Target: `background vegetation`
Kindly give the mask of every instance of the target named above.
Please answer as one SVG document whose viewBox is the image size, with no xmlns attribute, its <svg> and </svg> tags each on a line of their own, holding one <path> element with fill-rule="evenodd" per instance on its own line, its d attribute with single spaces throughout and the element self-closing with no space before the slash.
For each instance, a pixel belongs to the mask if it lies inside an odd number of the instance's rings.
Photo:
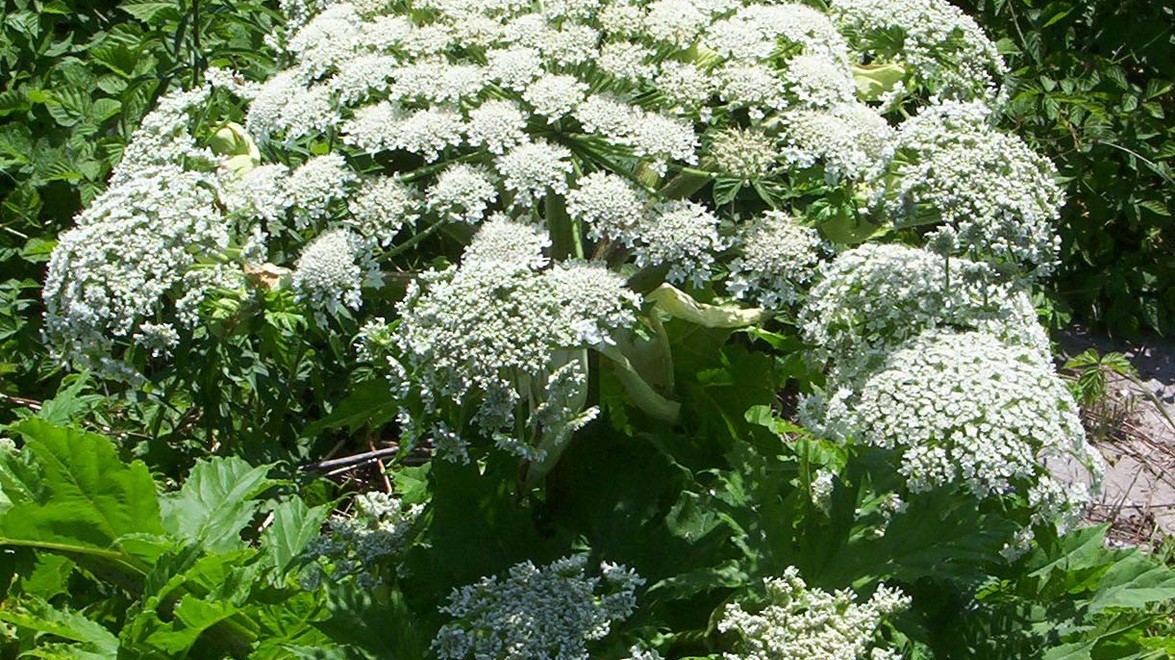
<svg viewBox="0 0 1175 660">
<path fill-rule="evenodd" d="M 29 450 L 25 459 L 0 459 L 0 484 L 27 497 L 0 502 L 0 536 L 13 548 L 0 553 L 0 622 L 20 634 L 0 647 L 0 658 L 35 649 L 65 657 L 223 656 L 251 649 L 258 658 L 352 644 L 377 657 L 416 657 L 429 639 L 385 628 L 388 614 L 412 599 L 434 609 L 448 590 L 540 549 L 546 561 L 576 537 L 604 538 L 595 552 L 641 558 L 653 599 L 671 603 L 683 622 L 718 603 L 708 590 L 746 585 L 751 577 L 736 566 L 770 574 L 814 556 L 813 547 L 836 547 L 843 562 L 803 567 L 818 582 L 901 580 L 928 603 L 904 629 L 919 631 L 915 643 L 952 658 L 1015 651 L 1026 657 L 1123 657 L 1170 652 L 1168 613 L 1134 611 L 1165 599 L 1175 585 L 1159 558 L 1105 549 L 1100 528 L 1052 540 L 1000 572 L 966 559 L 998 551 L 987 531 L 917 524 L 920 519 L 943 521 L 966 504 L 947 499 L 898 519 L 902 548 L 871 537 L 851 519 L 861 493 L 839 491 L 834 517 L 818 518 L 807 498 L 812 460 L 831 460 L 837 449 L 811 438 L 772 453 L 779 430 L 795 431 L 769 413 L 773 390 L 732 392 L 740 370 L 770 373 L 785 383 L 795 365 L 777 364 L 747 348 L 771 335 L 735 337 L 720 354 L 676 365 L 693 398 L 692 437 L 655 437 L 634 446 L 618 405 L 607 429 L 568 455 L 548 501 L 520 503 L 501 487 L 515 465 L 489 465 L 485 480 L 444 464 L 446 489 L 431 493 L 441 524 L 404 560 L 432 580 L 412 595 L 339 588 L 316 600 L 292 581 L 295 558 L 325 522 L 338 491 L 293 469 L 344 436 L 360 450 L 389 417 L 381 381 L 359 371 L 345 400 L 346 342 L 319 335 L 279 292 L 260 301 L 249 328 L 226 328 L 216 350 L 242 379 L 223 381 L 214 360 L 194 391 L 168 390 L 169 374 L 155 377 L 156 392 L 114 392 L 59 370 L 40 343 L 40 285 L 53 239 L 98 192 L 142 115 L 171 86 L 198 80 L 207 65 L 231 66 L 263 79 L 275 69 L 263 43 L 278 17 L 266 2 L 92 2 L 8 0 L 3 9 L 0 55 L 0 418 Z M 1006 123 L 1050 156 L 1068 180 L 1070 199 L 1061 229 L 1065 262 L 1056 283 L 1059 313 L 1121 333 L 1170 332 L 1175 312 L 1175 237 L 1172 233 L 1173 8 L 1169 2 L 962 0 L 1002 42 L 1019 83 Z M 435 557 L 465 552 L 482 535 L 504 537 L 503 545 L 463 566 L 441 565 Z M 627 507 L 604 516 L 581 497 L 607 478 Z M 397 472 L 397 487 L 409 500 L 429 476 L 424 469 Z M 762 454 L 740 453 L 723 433 L 753 434 Z M 70 501 L 77 524 L 61 528 L 50 501 Z M 683 634 L 678 647 L 704 652 L 702 630 Z M 227 450 L 206 443 L 202 428 L 239 443 Z M 961 585 L 980 591 L 974 604 L 954 599 Z M 95 535 L 91 522 L 115 520 L 114 527 Z M 115 543 L 124 534 L 144 535 L 139 545 Z M 249 457 L 202 460 L 216 451 Z M 659 564 L 666 548 L 673 548 L 674 565 Z M 631 472 L 612 473 L 618 455 Z M 257 516 L 272 522 L 255 535 Z M 546 524 L 559 511 L 563 527 Z"/>
<path fill-rule="evenodd" d="M 1017 83 L 1006 122 L 1055 162 L 1068 184 L 1068 199 L 1059 228 L 1063 241 L 1063 267 L 1055 282 L 1058 299 L 1072 311 L 1073 318 L 1127 337 L 1146 330 L 1168 336 L 1175 321 L 1175 173 L 1172 168 L 1175 145 L 1175 4 L 1167 0 L 958 0 L 958 4 L 976 17 L 1004 47 Z"/>
</svg>

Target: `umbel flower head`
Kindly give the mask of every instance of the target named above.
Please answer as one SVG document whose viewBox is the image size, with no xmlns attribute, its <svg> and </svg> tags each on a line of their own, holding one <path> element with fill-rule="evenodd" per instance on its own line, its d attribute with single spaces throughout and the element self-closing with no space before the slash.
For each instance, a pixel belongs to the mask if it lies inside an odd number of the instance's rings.
<svg viewBox="0 0 1175 660">
<path fill-rule="evenodd" d="M 931 231 L 931 242 L 953 243 L 954 251 L 997 262 L 1012 262 L 1046 274 L 1055 265 L 1061 241 L 1053 228 L 1064 199 L 1054 166 L 1017 137 L 996 131 L 991 125 L 990 109 L 982 103 L 943 102 L 924 109 L 919 115 L 903 123 L 890 147 L 891 160 L 885 181 L 877 185 L 876 203 L 883 214 L 899 226 L 905 223 L 922 224 L 929 221 L 943 226 Z"/>
<path fill-rule="evenodd" d="M 251 257 L 216 253 L 220 281 L 252 259 L 298 270 L 298 299 L 320 319 L 362 308 L 353 265 L 361 265 L 363 283 L 380 279 L 368 264 L 390 264 L 424 233 L 434 233 L 451 223 L 479 224 L 498 212 L 579 242 L 555 241 L 550 256 L 559 259 L 601 252 L 614 270 L 629 265 L 659 269 L 669 281 L 704 288 L 734 271 L 729 294 L 741 296 L 763 288 L 762 304 L 788 304 L 804 266 L 781 276 L 781 263 L 752 254 L 768 234 L 751 231 L 737 210 L 717 207 L 704 191 L 718 180 L 740 181 L 765 198 L 755 203 L 780 208 L 775 192 L 802 180 L 801 207 L 834 190 L 845 200 L 877 190 L 889 170 L 913 173 L 909 159 L 894 155 L 918 152 L 920 164 L 934 162 L 937 151 L 980 146 L 993 157 L 1007 140 L 990 129 L 945 122 L 932 140 L 915 140 L 937 110 L 924 112 L 894 132 L 871 85 L 879 84 L 913 115 L 924 97 L 940 96 L 963 103 L 991 101 L 1000 70 L 991 42 L 942 0 L 919 0 L 916 10 L 883 12 L 867 1 L 837 2 L 826 12 L 798 3 L 605 0 L 548 5 L 422 0 L 403 6 L 380 2 L 283 2 L 289 25 L 275 40 L 289 66 L 264 82 L 243 84 L 221 71 L 210 72 L 211 85 L 170 95 L 142 124 L 112 180 L 111 200 L 161 164 L 208 178 L 213 192 L 192 215 L 226 216 L 219 244 L 254 247 Z M 960 200 L 910 188 L 896 196 L 930 208 L 959 234 L 962 244 L 1024 262 L 1047 260 L 1047 245 L 1022 249 L 1019 237 L 1039 238 L 1049 204 L 985 203 L 988 184 L 967 197 L 979 211 L 967 224 L 954 210 Z M 118 361 L 117 337 L 128 336 L 127 323 L 171 324 L 180 340 L 191 333 L 163 307 L 138 306 L 131 317 L 98 305 L 83 330 L 49 335 L 62 354 Z M 206 102 L 216 87 L 250 102 L 231 167 L 218 168 L 218 157 L 199 146 L 208 127 L 191 128 L 192 111 Z M 54 262 L 53 281 L 73 278 L 96 296 L 136 270 L 128 262 L 97 270 L 72 254 L 67 240 Z M 326 247 L 352 245 L 352 265 L 326 276 Z M 51 309 L 66 310 L 78 296 L 54 286 L 45 292 Z M 1016 177 L 1025 155 L 1005 161 L 1001 176 Z M 874 70 L 880 62 L 901 81 L 880 81 Z M 143 201 L 166 218 L 168 199 Z M 905 36 L 900 46 L 879 47 L 895 31 Z M 163 348 L 171 341 L 156 332 L 146 343 Z M 878 213 L 894 215 L 885 198 L 878 197 Z M 756 235 L 741 255 L 730 247 Z M 164 298 L 186 295 L 173 287 Z M 181 263 L 167 277 L 186 272 Z"/>
<path fill-rule="evenodd" d="M 588 577 L 585 571 L 588 562 L 583 556 L 575 555 L 538 567 L 529 561 L 512 566 L 505 577 L 491 576 L 453 591 L 442 611 L 455 619 L 443 626 L 432 643 L 431 651 L 444 660 L 460 660 L 468 658 L 554 658 L 573 660 L 590 658 L 586 643 L 608 636 L 612 623 L 626 620 L 636 607 L 635 592 L 645 581 L 624 565 L 602 563 L 599 577 Z"/>
<path fill-rule="evenodd" d="M 749 612 L 739 603 L 730 603 L 717 627 L 720 632 L 736 632 L 738 653 L 724 653 L 725 660 L 784 660 L 893 658 L 882 645 L 878 644 L 878 630 L 887 617 L 900 613 L 910 606 L 911 600 L 898 589 L 880 585 L 866 602 L 858 602 L 856 593 L 846 589 L 831 593 L 807 585 L 795 567 L 788 567 L 781 576 L 764 579 L 768 604 L 757 612 Z"/>
<path fill-rule="evenodd" d="M 1049 354 L 1048 338 L 1036 319 L 1036 311 L 1027 293 L 1009 284 L 994 282 L 986 265 L 963 259 L 948 259 L 927 250 L 903 245 L 870 243 L 845 252 L 824 265 L 800 312 L 800 324 L 804 339 L 814 346 L 813 356 L 830 364 L 835 378 L 849 379 L 874 367 L 900 344 L 932 328 L 982 329 L 1010 344 L 1029 347 L 1045 357 Z"/>
<path fill-rule="evenodd" d="M 153 350 L 166 353 L 179 341 L 173 323 L 192 320 L 184 295 L 223 282 L 215 263 L 199 263 L 225 252 L 231 241 L 227 220 L 217 209 L 215 179 L 199 172 L 187 172 L 171 165 L 140 170 L 138 177 L 109 189 L 78 217 L 78 226 L 61 235 L 51 258 L 44 293 L 47 305 L 45 335 L 65 360 L 115 376 L 122 371 L 111 358 L 115 342 L 129 340 L 139 344 L 145 335 Z M 168 328 L 166 337 L 158 330 Z"/>
<path fill-rule="evenodd" d="M 611 334 L 633 325 L 639 298 L 624 285 L 624 278 L 595 262 L 567 262 L 551 265 L 542 250 L 550 243 L 544 233 L 534 227 L 500 216 L 485 222 L 467 249 L 460 266 L 425 274 L 411 289 L 398 309 L 401 321 L 394 338 L 405 390 L 416 391 L 427 404 L 425 410 L 448 406 L 457 411 L 469 402 L 480 401 L 472 422 L 484 437 L 496 437 L 497 444 L 529 460 L 543 461 L 552 444 L 596 415 L 596 409 L 583 410 L 583 367 L 576 351 L 611 342 Z M 547 443 L 503 434 L 511 429 L 517 402 L 539 400 L 528 426 L 543 428 Z M 447 444 L 455 450 L 445 457 L 465 461 L 468 439 L 449 434 Z M 447 426 L 459 429 L 468 420 L 450 419 Z"/>
<path fill-rule="evenodd" d="M 956 332 L 931 330 L 908 341 L 886 357 L 884 364 L 861 381 L 859 387 L 841 386 L 825 404 L 823 421 L 810 421 L 834 438 L 898 451 L 901 472 L 911 492 L 921 492 L 945 485 L 958 485 L 979 498 L 1017 494 L 1027 501 L 1035 522 L 1057 523 L 1063 528 L 1072 523 L 1086 497 L 1080 485 L 1070 489 L 1050 473 L 1050 466 L 1073 460 L 1089 469 L 1097 481 L 1103 469 L 1099 453 L 1087 443 L 1074 398 L 1043 355 L 1029 347 L 1010 345 L 984 331 Z"/>
</svg>

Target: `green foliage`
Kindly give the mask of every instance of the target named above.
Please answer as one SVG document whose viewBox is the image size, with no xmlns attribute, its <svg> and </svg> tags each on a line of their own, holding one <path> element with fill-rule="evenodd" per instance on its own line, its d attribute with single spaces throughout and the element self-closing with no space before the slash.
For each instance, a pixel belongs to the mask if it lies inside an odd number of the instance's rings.
<svg viewBox="0 0 1175 660">
<path fill-rule="evenodd" d="M 1136 377 L 1137 373 L 1125 356 L 1120 353 L 1099 354 L 1096 350 L 1091 348 L 1072 358 L 1063 365 L 1063 369 L 1074 372 L 1074 377 L 1071 381 L 1076 400 L 1084 408 L 1091 408 L 1107 395 L 1107 379 L 1112 373 L 1125 378 Z"/>
<path fill-rule="evenodd" d="M 1142 554 L 1138 549 L 1107 549 L 1105 535 L 1109 525 L 1086 528 L 1045 542 L 979 591 L 976 598 L 977 607 L 962 615 L 952 647 L 955 653 L 973 655 L 996 653 L 1003 657 L 1040 657 L 1052 660 L 1086 658 L 1168 658 L 1173 646 L 1171 637 L 1148 637 L 1147 631 L 1171 616 L 1170 605 L 1175 599 L 1175 573 L 1156 558 Z"/>
<path fill-rule="evenodd" d="M 1175 8 L 1170 3 L 1145 0 L 964 0 L 958 4 L 979 14 L 979 21 L 1003 44 L 1017 82 L 1005 121 L 1052 159 L 1068 182 L 1068 201 L 1059 230 L 1063 241 L 1062 270 L 1056 282 L 1061 299 L 1085 320 L 1129 336 L 1144 329 L 1169 334 L 1175 313 L 1175 235 L 1172 229 L 1175 141 L 1171 118 L 1175 108 L 1175 30 Z"/>
<path fill-rule="evenodd" d="M 23 440 L 20 451 L 0 453 L 0 548 L 17 567 L 3 584 L 8 596 L 0 605 L 0 618 L 18 633 L 9 650 L 41 655 L 79 657 L 242 656 L 274 657 L 286 644 L 306 645 L 323 641 L 314 624 L 327 616 L 326 606 L 285 579 L 295 559 L 314 536 L 326 515 L 326 507 L 308 508 L 299 498 L 280 495 L 281 482 L 269 478 L 270 465 L 252 468 L 234 457 L 199 462 L 178 492 L 161 495 L 143 462 L 120 460 L 116 447 L 105 438 L 30 418 L 13 427 Z M 272 524 L 258 534 L 262 512 L 272 515 Z"/>
</svg>

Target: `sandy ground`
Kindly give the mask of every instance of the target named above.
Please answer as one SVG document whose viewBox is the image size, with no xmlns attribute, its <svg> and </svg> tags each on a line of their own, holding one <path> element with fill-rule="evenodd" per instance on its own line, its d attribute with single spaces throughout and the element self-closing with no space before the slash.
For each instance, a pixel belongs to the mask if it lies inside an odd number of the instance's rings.
<svg viewBox="0 0 1175 660">
<path fill-rule="evenodd" d="M 1120 542 L 1141 544 L 1158 542 L 1163 535 L 1175 537 L 1175 427 L 1168 418 L 1175 420 L 1175 342 L 1157 339 L 1128 342 L 1117 341 L 1076 330 L 1054 335 L 1063 356 L 1073 356 L 1091 347 L 1103 354 L 1113 352 L 1123 353 L 1138 371 L 1138 380 L 1115 377 L 1108 378 L 1109 416 L 1114 426 L 1096 443 L 1109 465 L 1100 498 L 1089 511 L 1089 520 L 1096 522 L 1110 520 L 1115 524 L 1111 537 Z"/>
</svg>

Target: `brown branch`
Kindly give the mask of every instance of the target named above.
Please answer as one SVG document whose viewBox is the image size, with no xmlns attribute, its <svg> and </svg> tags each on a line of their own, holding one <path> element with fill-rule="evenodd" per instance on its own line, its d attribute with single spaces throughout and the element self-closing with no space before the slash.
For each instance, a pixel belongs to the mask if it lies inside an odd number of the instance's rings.
<svg viewBox="0 0 1175 660">
<path fill-rule="evenodd" d="M 374 450 L 344 457 L 322 461 L 301 466 L 301 469 L 309 471 L 327 471 L 342 467 L 351 467 L 379 460 L 384 457 L 389 457 L 398 454 L 400 450 L 399 445 L 394 445 L 389 448 Z"/>
</svg>

